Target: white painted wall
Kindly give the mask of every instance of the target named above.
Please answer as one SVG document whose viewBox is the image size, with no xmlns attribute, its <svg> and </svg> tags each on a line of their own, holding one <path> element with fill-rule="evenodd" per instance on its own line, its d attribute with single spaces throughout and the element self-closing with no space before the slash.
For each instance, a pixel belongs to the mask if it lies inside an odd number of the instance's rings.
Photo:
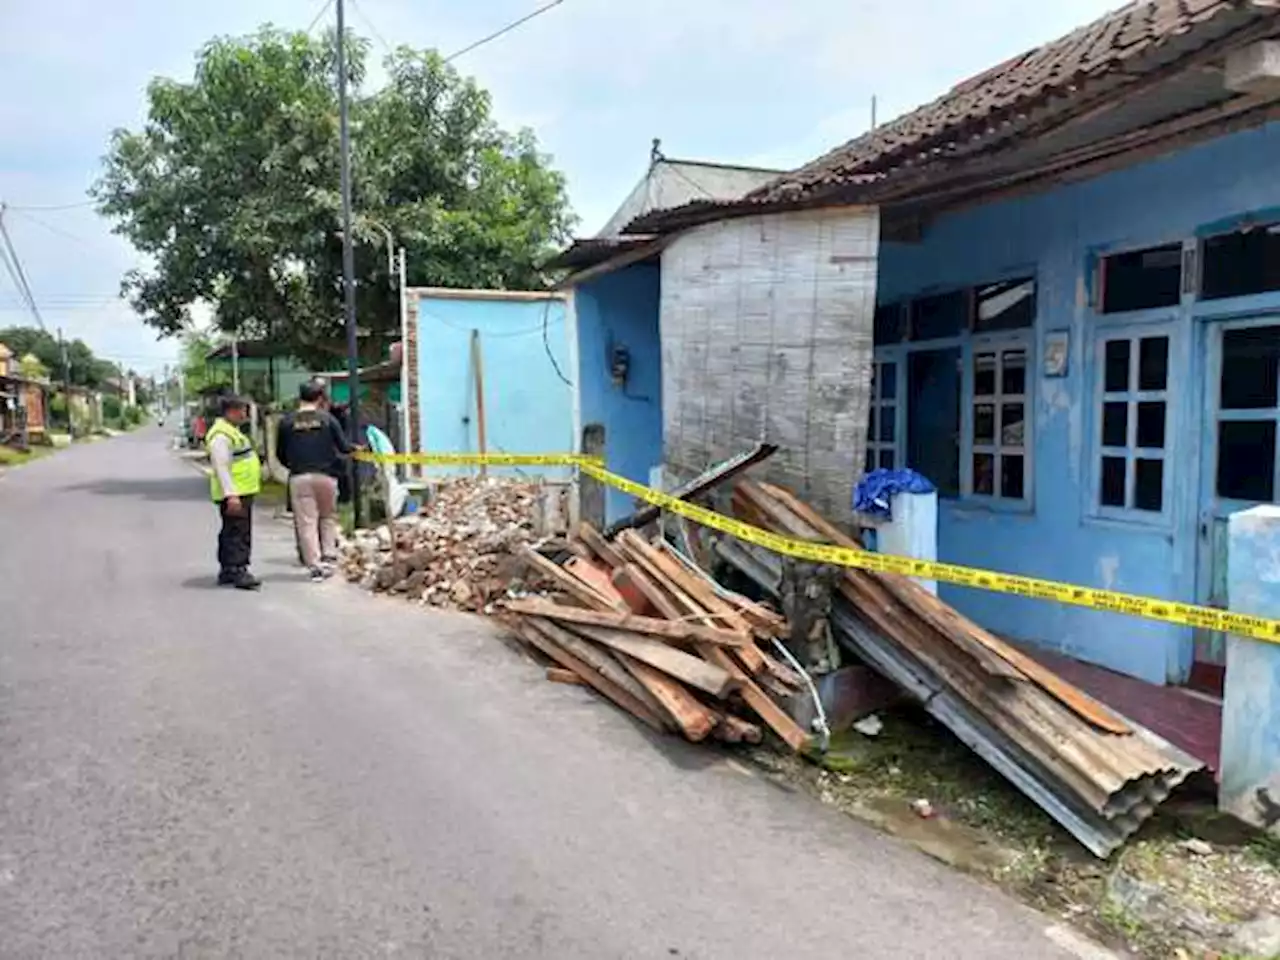
<svg viewBox="0 0 1280 960">
<path fill-rule="evenodd" d="M 879 241 L 879 221 L 877 208 L 844 208 L 740 218 L 698 227 L 676 238 L 662 253 L 661 319 L 665 461 L 679 473 L 693 473 L 765 439 L 782 448 L 768 464 L 764 475 L 795 490 L 835 520 L 849 518 L 852 488 L 863 466 Z"/>
</svg>

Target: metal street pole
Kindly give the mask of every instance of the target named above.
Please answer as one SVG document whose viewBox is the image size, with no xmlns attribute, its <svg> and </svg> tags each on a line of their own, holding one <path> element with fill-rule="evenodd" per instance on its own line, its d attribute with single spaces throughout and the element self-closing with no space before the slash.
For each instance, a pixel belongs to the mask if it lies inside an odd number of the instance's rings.
<svg viewBox="0 0 1280 960">
<path fill-rule="evenodd" d="M 359 367 L 354 270 L 354 258 L 352 224 L 352 188 L 350 162 L 349 113 L 345 48 L 345 19 L 344 0 L 336 0 L 338 94 L 339 98 L 340 180 L 342 215 L 342 255 L 345 319 L 348 360 L 349 424 L 353 442 L 360 443 L 359 382 Z M 354 521 L 356 528 L 361 525 L 362 511 L 359 464 L 352 464 L 352 490 Z"/>
</svg>

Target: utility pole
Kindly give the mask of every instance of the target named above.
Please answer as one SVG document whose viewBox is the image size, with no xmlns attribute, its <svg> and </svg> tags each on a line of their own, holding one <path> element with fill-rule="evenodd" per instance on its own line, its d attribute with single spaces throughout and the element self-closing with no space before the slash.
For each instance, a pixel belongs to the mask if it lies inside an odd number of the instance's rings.
<svg viewBox="0 0 1280 960">
<path fill-rule="evenodd" d="M 406 275 L 406 251 L 401 246 L 398 251 L 398 273 L 401 350 L 400 388 L 401 400 L 401 450 L 405 453 L 416 453 L 411 444 L 411 429 L 409 387 L 408 320 Z M 406 466 L 405 477 L 409 476 L 413 471 Z"/>
<path fill-rule="evenodd" d="M 342 215 L 342 256 L 345 318 L 348 359 L 349 423 L 353 442 L 359 444 L 361 436 L 359 402 L 360 393 L 358 343 L 357 333 L 352 222 L 352 196 L 347 75 L 345 48 L 345 0 L 335 0 L 337 35 L 337 52 L 336 61 L 338 77 L 340 156 L 340 180 Z M 352 489 L 354 520 L 356 528 L 362 524 L 362 509 L 359 464 L 352 464 Z"/>
<path fill-rule="evenodd" d="M 70 370 L 67 345 L 63 335 L 62 328 L 58 327 L 58 337 L 63 376 L 64 396 L 68 433 L 73 435 L 72 418 L 72 400 L 70 386 Z"/>
<path fill-rule="evenodd" d="M 239 397 L 240 389 L 239 362 L 238 343 L 238 337 L 234 334 L 231 341 L 232 375 L 233 380 L 232 389 L 233 394 Z"/>
</svg>

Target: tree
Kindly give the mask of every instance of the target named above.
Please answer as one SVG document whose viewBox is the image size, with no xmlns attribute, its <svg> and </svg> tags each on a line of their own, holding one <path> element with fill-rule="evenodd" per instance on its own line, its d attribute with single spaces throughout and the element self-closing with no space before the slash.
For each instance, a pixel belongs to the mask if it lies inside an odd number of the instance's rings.
<svg viewBox="0 0 1280 960">
<path fill-rule="evenodd" d="M 31 327 L 13 327 L 0 330 L 0 342 L 4 343 L 18 356 L 32 355 L 60 383 L 66 375 L 63 368 L 62 348 L 57 338 L 46 331 Z M 97 389 L 117 373 L 115 364 L 97 357 L 83 341 L 77 339 L 66 343 L 70 382 L 74 385 Z"/>
<path fill-rule="evenodd" d="M 27 353 L 20 358 L 19 369 L 22 376 L 29 380 L 46 380 L 48 375 L 48 369 L 34 353 Z"/>
<path fill-rule="evenodd" d="M 200 52 L 193 81 L 156 80 L 148 90 L 148 121 L 140 131 L 116 131 L 94 193 L 100 212 L 156 266 L 127 275 L 123 289 L 145 321 L 166 335 L 189 329 L 193 304 L 211 304 L 218 329 L 283 344 L 304 363 L 327 365 L 344 355 L 335 36 L 322 39 L 265 28 L 248 38 L 214 40 Z M 386 60 L 389 81 L 380 91 L 361 93 L 368 43 L 352 36 L 347 41 L 349 78 L 352 85 L 353 174 L 358 312 L 367 357 L 380 357 L 386 341 L 398 335 L 398 309 L 380 223 L 408 250 L 410 284 L 521 288 L 545 284 L 537 265 L 568 237 L 571 224 L 563 177 L 550 168 L 531 131 L 510 134 L 493 122 L 489 95 L 444 63 L 436 53 L 402 49 Z"/>
</svg>

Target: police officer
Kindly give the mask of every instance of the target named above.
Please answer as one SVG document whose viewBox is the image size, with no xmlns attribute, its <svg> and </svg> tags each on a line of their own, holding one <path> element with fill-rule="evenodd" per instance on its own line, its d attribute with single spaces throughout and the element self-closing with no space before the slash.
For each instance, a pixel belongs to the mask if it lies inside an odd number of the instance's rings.
<svg viewBox="0 0 1280 960">
<path fill-rule="evenodd" d="M 249 572 L 252 538 L 252 506 L 261 486 L 261 463 L 251 439 L 242 429 L 249 415 L 249 403 L 240 397 L 226 396 L 220 402 L 220 415 L 204 436 L 212 467 L 210 482 L 212 499 L 217 504 L 221 519 L 217 553 L 219 566 L 218 584 L 244 590 L 258 590 L 262 582 Z"/>
</svg>

